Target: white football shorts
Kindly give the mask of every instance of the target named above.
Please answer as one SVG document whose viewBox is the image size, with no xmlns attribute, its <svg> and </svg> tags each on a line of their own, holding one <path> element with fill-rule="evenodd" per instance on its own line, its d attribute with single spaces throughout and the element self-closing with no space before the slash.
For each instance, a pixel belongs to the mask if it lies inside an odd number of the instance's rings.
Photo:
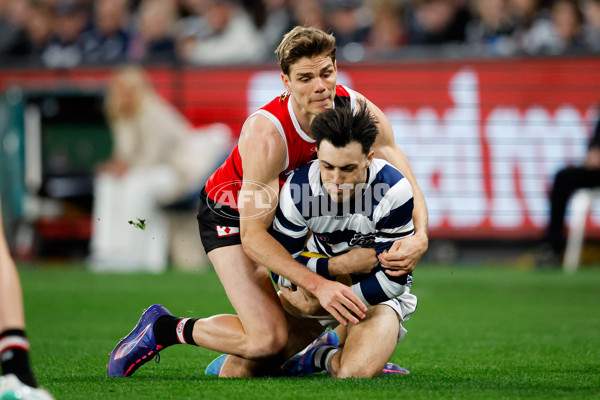
<svg viewBox="0 0 600 400">
<path fill-rule="evenodd" d="M 380 303 L 380 305 L 385 305 L 390 307 L 397 313 L 399 324 L 398 343 L 404 337 L 407 331 L 401 323 L 407 321 L 414 312 L 416 310 L 418 301 L 416 296 L 410 293 L 410 287 L 407 287 L 404 293 L 399 297 Z M 303 314 L 303 318 L 318 319 L 320 324 L 327 328 L 334 329 L 339 323 L 335 318 L 329 315 L 327 316 L 316 316 Z"/>
</svg>

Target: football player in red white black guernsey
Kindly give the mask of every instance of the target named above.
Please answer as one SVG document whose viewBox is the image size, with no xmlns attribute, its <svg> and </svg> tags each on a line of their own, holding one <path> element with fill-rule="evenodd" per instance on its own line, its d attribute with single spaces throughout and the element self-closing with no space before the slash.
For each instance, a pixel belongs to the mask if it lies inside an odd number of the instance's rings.
<svg viewBox="0 0 600 400">
<path fill-rule="evenodd" d="M 137 327 L 115 347 L 108 365 L 108 376 L 128 376 L 147 360 L 151 349 L 153 354 L 172 344 L 187 343 L 250 360 L 280 357 L 288 338 L 285 313 L 274 289 L 267 268 L 313 294 L 327 312 L 342 324 L 358 324 L 365 315 L 367 308 L 348 286 L 324 278 L 301 265 L 268 233 L 278 201 L 278 193 L 286 171 L 291 171 L 314 159 L 314 142 L 308 129 L 316 116 L 344 101 L 349 102 L 365 98 L 358 93 L 337 84 L 337 73 L 335 37 L 315 28 L 297 27 L 285 35 L 276 51 L 286 94 L 274 100 L 250 116 L 243 125 L 238 145 L 224 164 L 210 178 L 201 196 L 201 206 L 198 217 L 202 242 L 237 315 L 220 315 L 207 318 L 185 320 L 181 338 L 175 332 L 182 319 L 170 316 L 166 309 L 150 308 L 142 317 Z M 378 121 L 379 135 L 374 145 L 375 156 L 386 160 L 401 171 L 411 184 L 415 200 L 413 216 L 416 234 L 394 244 L 380 256 L 381 263 L 392 269 L 398 276 L 411 272 L 428 246 L 426 205 L 406 157 L 394 142 L 392 127 L 386 116 L 372 103 L 367 101 L 368 107 Z M 239 372 L 229 368 L 227 361 L 220 372 L 224 376 L 236 376 Z M 152 324 L 152 330 L 140 336 L 144 330 L 140 324 Z"/>
</svg>

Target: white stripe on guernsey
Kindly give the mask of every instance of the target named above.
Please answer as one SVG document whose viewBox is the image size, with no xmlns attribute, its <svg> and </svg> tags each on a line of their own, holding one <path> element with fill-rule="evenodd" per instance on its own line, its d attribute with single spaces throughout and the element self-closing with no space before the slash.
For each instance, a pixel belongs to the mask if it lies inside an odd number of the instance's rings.
<svg viewBox="0 0 600 400">
<path fill-rule="evenodd" d="M 349 229 L 364 234 L 375 233 L 374 225 L 367 216 L 360 214 L 347 214 L 342 218 L 335 216 L 318 216 L 307 219 L 306 224 L 311 231 L 323 234 Z"/>
<path fill-rule="evenodd" d="M 292 100 L 291 97 L 288 101 L 288 111 L 291 118 L 293 124 L 297 132 L 302 139 L 309 143 L 315 143 L 315 140 L 309 137 L 302 129 L 294 113 L 292 105 Z"/>
<path fill-rule="evenodd" d="M 410 184 L 406 178 L 403 178 L 389 189 L 384 196 L 384 197 L 373 211 L 373 221 L 376 223 L 389 214 L 391 210 L 395 209 L 403 205 L 413 197 L 412 188 Z"/>
<path fill-rule="evenodd" d="M 379 232 L 389 234 L 401 234 L 399 235 L 410 233 L 413 229 L 414 231 L 414 225 L 412 219 L 405 225 L 400 227 L 389 229 L 381 229 L 377 231 Z"/>
<path fill-rule="evenodd" d="M 25 350 L 29 350 L 30 346 L 27 339 L 20 336 L 8 336 L 0 339 L 0 354 L 10 348 L 20 348 Z"/>
<path fill-rule="evenodd" d="M 307 266 L 311 271 L 316 273 L 317 266 L 317 262 L 318 258 L 310 258 L 308 262 L 307 261 Z"/>
<path fill-rule="evenodd" d="M 290 255 L 294 258 L 295 258 L 301 255 L 303 251 L 303 249 L 293 254 Z"/>
<path fill-rule="evenodd" d="M 394 235 L 393 237 L 386 237 L 376 236 L 375 242 L 379 243 L 388 242 L 394 241 L 405 237 L 414 236 L 414 227 L 412 219 L 412 220 L 403 227 L 407 229 L 399 229 L 395 230 L 393 229 L 381 230 L 378 232 L 383 232 Z"/>
<path fill-rule="evenodd" d="M 409 235 L 403 236 L 399 235 L 392 238 L 386 238 L 376 237 L 375 242 L 376 243 L 385 243 L 394 242 L 397 240 L 403 239 L 405 237 L 411 236 L 413 235 Z"/>
<path fill-rule="evenodd" d="M 370 305 L 364 296 L 361 289 L 360 284 L 357 283 L 357 284 L 352 285 L 351 288 L 354 294 L 366 305 Z"/>
<path fill-rule="evenodd" d="M 289 160 L 288 145 L 284 130 L 279 120 L 272 114 L 265 110 L 260 109 L 255 112 L 251 116 L 258 114 L 264 116 L 273 122 L 277 128 L 281 136 L 285 143 L 286 149 L 286 164 L 284 170 L 288 168 L 289 164 Z"/>
<path fill-rule="evenodd" d="M 299 238 L 305 236 L 307 232 L 307 229 L 303 229 L 303 230 L 299 232 L 288 229 L 282 225 L 278 218 L 275 218 L 273 222 L 273 228 L 277 231 L 283 234 L 292 238 Z"/>
<path fill-rule="evenodd" d="M 319 164 L 318 160 L 311 161 L 311 162 L 308 174 L 308 181 L 310 185 L 312 192 L 313 196 L 322 195 L 324 190 L 320 183 L 321 182 L 320 177 L 320 171 Z"/>
<path fill-rule="evenodd" d="M 186 322 L 191 319 L 189 318 L 184 318 L 179 321 L 177 325 L 176 332 L 179 343 L 183 344 L 187 344 L 184 337 L 184 329 Z"/>
<path fill-rule="evenodd" d="M 389 164 L 385 161 L 381 159 L 373 158 L 372 162 L 371 163 L 368 168 L 369 171 L 367 183 L 372 184 L 380 170 L 385 166 Z"/>
<path fill-rule="evenodd" d="M 394 282 L 389 280 L 386 274 L 382 271 L 378 271 L 376 275 L 377 280 L 380 286 L 388 298 L 388 300 L 399 296 L 403 294 L 406 290 L 406 286 Z M 353 292 L 364 304 L 369 306 L 373 305 L 368 302 L 362 292 L 360 282 L 350 286 Z"/>
<path fill-rule="evenodd" d="M 305 227 L 305 221 L 304 219 L 296 207 L 294 201 L 291 196 L 290 183 L 292 174 L 287 180 L 280 192 L 279 207 L 282 213 L 288 221 L 297 226 Z M 305 229 L 304 233 L 307 231 Z"/>
<path fill-rule="evenodd" d="M 385 293 L 390 299 L 400 296 L 406 290 L 406 286 L 395 282 L 391 281 L 386 274 L 382 271 L 378 271 L 375 275 L 379 284 Z"/>
</svg>

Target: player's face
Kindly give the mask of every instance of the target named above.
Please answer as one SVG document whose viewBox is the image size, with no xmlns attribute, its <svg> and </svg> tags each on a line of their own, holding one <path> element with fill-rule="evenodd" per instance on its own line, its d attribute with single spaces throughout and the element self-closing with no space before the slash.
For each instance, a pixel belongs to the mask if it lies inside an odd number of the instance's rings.
<svg viewBox="0 0 600 400">
<path fill-rule="evenodd" d="M 366 182 L 366 171 L 372 160 L 373 156 L 373 150 L 366 156 L 362 150 L 362 146 L 357 142 L 351 142 L 347 146 L 340 148 L 336 147 L 328 141 L 324 140 L 320 145 L 317 152 L 320 169 L 321 179 L 324 186 L 332 200 L 336 202 L 342 202 L 350 200 L 355 194 L 356 186 Z"/>
<path fill-rule="evenodd" d="M 337 68 L 331 57 L 322 55 L 313 57 L 303 57 L 295 63 L 291 65 L 288 75 L 282 73 L 282 79 L 286 88 L 292 95 L 300 111 L 308 114 L 317 115 L 333 107 L 333 103 L 335 95 L 335 89 L 337 77 Z"/>
</svg>

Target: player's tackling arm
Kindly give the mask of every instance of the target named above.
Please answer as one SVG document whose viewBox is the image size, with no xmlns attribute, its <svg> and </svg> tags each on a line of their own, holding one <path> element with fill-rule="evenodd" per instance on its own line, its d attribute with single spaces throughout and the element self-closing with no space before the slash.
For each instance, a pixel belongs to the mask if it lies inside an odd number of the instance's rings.
<svg viewBox="0 0 600 400">
<path fill-rule="evenodd" d="M 398 271 L 389 271 L 390 275 L 401 275 L 413 271 L 422 256 L 428 248 L 428 213 L 424 196 L 418 185 L 407 158 L 401 149 L 395 144 L 392 126 L 385 114 L 375 105 L 367 100 L 368 107 L 377 119 L 379 134 L 374 145 L 375 157 L 384 159 L 400 170 L 410 183 L 413 191 L 414 200 L 413 221 L 415 229 L 415 235 L 395 242 L 388 252 L 380 254 L 380 261 L 384 266 L 396 269 Z M 358 93 L 358 97 L 364 97 Z"/>
<path fill-rule="evenodd" d="M 272 194 L 279 192 L 279 174 L 284 169 L 287 155 L 285 144 L 275 127 L 269 120 L 261 116 L 256 116 L 246 123 L 239 145 L 244 174 L 242 187 L 238 203 L 242 245 L 246 253 L 251 259 L 313 293 L 325 309 L 341 323 L 345 325 L 347 320 L 356 324 L 360 321 L 355 317 L 365 318 L 366 307 L 354 293 L 345 285 L 327 280 L 309 270 L 294 260 L 287 250 L 267 232 L 272 222 L 278 198 Z M 272 212 L 264 213 L 267 204 Z M 264 190 L 267 185 L 271 190 Z"/>
</svg>

